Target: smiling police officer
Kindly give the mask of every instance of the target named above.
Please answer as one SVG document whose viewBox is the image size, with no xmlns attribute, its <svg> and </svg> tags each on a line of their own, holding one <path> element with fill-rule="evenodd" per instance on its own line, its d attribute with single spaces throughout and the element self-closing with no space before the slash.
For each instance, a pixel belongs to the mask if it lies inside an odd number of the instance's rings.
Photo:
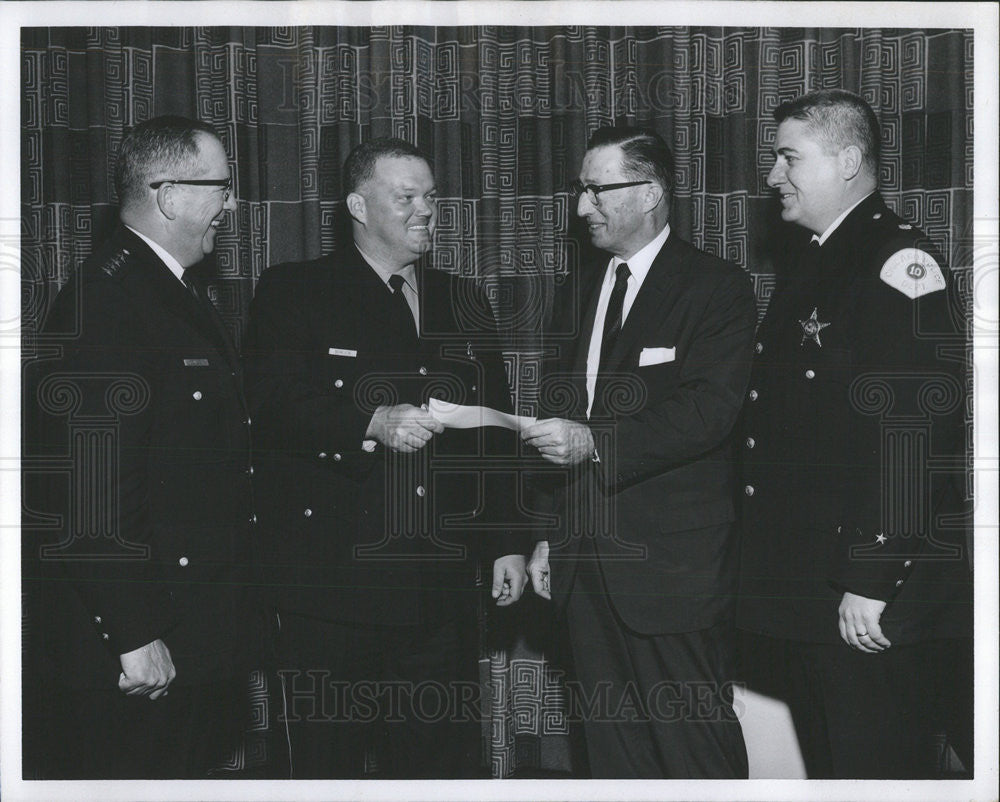
<svg viewBox="0 0 1000 802">
<path fill-rule="evenodd" d="M 937 726 L 933 700 L 950 695 L 960 698 L 950 709 L 968 713 L 972 687 L 956 670 L 971 653 L 971 573 L 965 527 L 965 465 L 966 345 L 959 312 L 951 302 L 954 281 L 924 234 L 892 212 L 877 191 L 879 128 L 874 112 L 860 97 L 845 91 L 823 89 L 778 106 L 774 164 L 766 181 L 780 196 L 782 219 L 803 228 L 801 235 L 789 234 L 776 290 L 757 338 L 755 363 L 745 410 L 741 590 L 737 623 L 751 635 L 750 650 L 787 666 L 786 689 L 810 777 L 895 778 L 931 776 L 930 736 Z M 950 733 L 959 749 L 971 738 L 967 722 Z M 946 685 L 943 667 L 948 663 L 953 676 Z"/>
</svg>

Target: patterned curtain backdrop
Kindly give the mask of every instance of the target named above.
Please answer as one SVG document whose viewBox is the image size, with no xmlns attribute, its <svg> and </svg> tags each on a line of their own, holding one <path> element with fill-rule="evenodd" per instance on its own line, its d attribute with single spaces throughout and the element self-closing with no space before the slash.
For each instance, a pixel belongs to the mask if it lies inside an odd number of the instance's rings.
<svg viewBox="0 0 1000 802">
<path fill-rule="evenodd" d="M 441 196 L 434 265 L 476 279 L 488 289 L 497 314 L 518 406 L 529 413 L 535 400 L 540 330 L 557 288 L 574 275 L 588 251 L 567 193 L 593 129 L 612 122 L 651 124 L 674 146 L 677 164 L 672 226 L 698 246 L 735 262 L 752 274 L 762 311 L 774 283 L 767 250 L 782 225 L 765 183 L 776 126 L 770 115 L 777 104 L 814 88 L 840 86 L 860 93 L 872 104 L 884 128 L 880 181 L 889 204 L 936 239 L 967 288 L 972 215 L 972 31 L 966 30 L 643 27 L 564 27 L 35 28 L 22 30 L 22 176 L 23 344 L 30 359 L 34 333 L 56 291 L 114 224 L 117 200 L 112 181 L 113 159 L 126 128 L 153 115 L 176 113 L 201 118 L 219 129 L 232 164 L 239 209 L 219 232 L 210 292 L 238 340 L 257 278 L 269 264 L 320 255 L 344 237 L 341 166 L 350 148 L 370 136 L 396 135 L 414 142 L 432 158 Z M 491 687 L 490 758 L 495 775 L 578 769 L 559 658 L 561 634 L 538 602 L 495 618 L 482 652 Z"/>
</svg>

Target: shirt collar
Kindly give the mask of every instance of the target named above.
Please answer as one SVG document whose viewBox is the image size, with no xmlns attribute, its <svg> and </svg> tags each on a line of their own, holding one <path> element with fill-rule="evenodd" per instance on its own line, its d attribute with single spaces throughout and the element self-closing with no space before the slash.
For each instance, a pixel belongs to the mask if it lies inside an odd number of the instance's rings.
<svg viewBox="0 0 1000 802">
<path fill-rule="evenodd" d="M 355 243 L 359 252 L 366 262 L 378 276 L 383 283 L 387 285 L 390 277 L 395 273 L 401 275 L 411 290 L 415 293 L 417 292 L 417 286 L 415 272 L 415 268 L 413 264 L 408 265 L 397 271 L 391 271 L 378 264 Z"/>
<path fill-rule="evenodd" d="M 167 250 L 146 235 L 126 224 L 126 227 L 146 243 L 177 278 L 183 283 L 183 276 L 185 269 Z"/>
<path fill-rule="evenodd" d="M 605 280 L 614 283 L 616 270 L 619 264 L 627 262 L 630 273 L 636 280 L 637 286 L 641 286 L 654 260 L 666 241 L 670 233 L 670 227 L 668 222 L 658 235 L 629 259 L 625 260 L 616 256 L 611 259 Z"/>
<path fill-rule="evenodd" d="M 865 200 L 873 194 L 873 190 L 846 209 L 836 218 L 821 236 L 813 235 L 811 241 L 817 241 L 821 247 L 825 242 L 853 210 Z"/>
</svg>

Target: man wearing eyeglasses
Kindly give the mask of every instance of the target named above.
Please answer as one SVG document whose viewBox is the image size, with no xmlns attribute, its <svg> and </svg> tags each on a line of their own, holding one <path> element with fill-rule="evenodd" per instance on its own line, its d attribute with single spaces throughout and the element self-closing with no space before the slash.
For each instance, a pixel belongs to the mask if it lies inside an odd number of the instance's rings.
<svg viewBox="0 0 1000 802">
<path fill-rule="evenodd" d="M 252 592 L 250 422 L 243 396 L 240 364 L 229 333 L 191 269 L 213 251 L 219 225 L 234 206 L 227 153 L 212 127 L 181 117 L 157 117 L 135 127 L 123 140 L 115 173 L 121 224 L 56 297 L 40 340 L 59 349 L 60 359 L 30 365 L 32 400 L 38 404 L 40 443 L 72 456 L 69 478 L 52 476 L 45 512 L 61 516 L 62 528 L 26 534 L 26 591 L 40 602 L 35 617 L 41 710 L 25 709 L 25 717 L 39 715 L 47 724 L 36 759 L 43 778 L 200 778 L 222 764 L 239 742 L 245 718 L 245 689 L 263 627 Z"/>
<path fill-rule="evenodd" d="M 576 186 L 578 215 L 586 222 L 593 244 L 611 255 L 600 260 L 594 283 L 564 306 L 570 314 L 556 329 L 571 336 L 559 344 L 559 362 L 542 382 L 540 419 L 521 435 L 547 462 L 566 469 L 561 480 L 540 475 L 535 486 L 536 504 L 558 522 L 540 535 L 527 569 L 535 592 L 565 610 L 592 775 L 604 778 L 746 778 L 747 758 L 741 729 L 733 709 L 731 684 L 733 596 L 736 576 L 731 435 L 748 379 L 755 317 L 754 298 L 747 275 L 737 267 L 701 252 L 682 240 L 669 224 L 674 160 L 667 145 L 656 133 L 636 127 L 600 128 L 590 139 Z"/>
</svg>

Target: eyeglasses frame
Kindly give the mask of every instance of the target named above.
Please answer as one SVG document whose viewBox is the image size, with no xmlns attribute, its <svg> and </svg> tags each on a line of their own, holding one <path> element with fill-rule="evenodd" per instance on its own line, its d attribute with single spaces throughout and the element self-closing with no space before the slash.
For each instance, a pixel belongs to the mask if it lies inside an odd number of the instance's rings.
<svg viewBox="0 0 1000 802">
<path fill-rule="evenodd" d="M 224 188 L 224 202 L 228 201 L 232 194 L 232 177 L 225 179 L 161 179 L 150 183 L 149 187 L 153 189 L 158 189 L 164 184 L 168 183 L 181 185 L 200 186 L 208 186 Z"/>
<path fill-rule="evenodd" d="M 603 192 L 653 183 L 651 180 L 644 180 L 604 184 L 605 185 L 583 184 L 581 181 L 577 180 L 571 184 L 570 190 L 570 194 L 578 200 L 585 193 L 589 196 L 591 203 L 595 206 L 600 207 L 600 202 L 599 194 Z"/>
</svg>

